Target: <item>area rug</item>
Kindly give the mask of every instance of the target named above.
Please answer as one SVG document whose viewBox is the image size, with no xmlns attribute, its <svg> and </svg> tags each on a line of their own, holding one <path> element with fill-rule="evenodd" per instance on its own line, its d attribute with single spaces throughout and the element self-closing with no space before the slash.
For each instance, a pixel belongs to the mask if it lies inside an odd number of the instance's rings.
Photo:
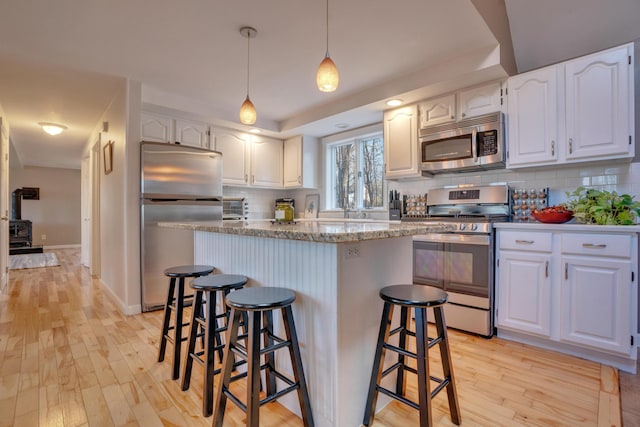
<svg viewBox="0 0 640 427">
<path fill-rule="evenodd" d="M 59 262 L 55 253 L 37 253 L 33 254 L 27 254 L 9 255 L 9 269 L 23 269 L 45 267 L 58 266 Z"/>
</svg>

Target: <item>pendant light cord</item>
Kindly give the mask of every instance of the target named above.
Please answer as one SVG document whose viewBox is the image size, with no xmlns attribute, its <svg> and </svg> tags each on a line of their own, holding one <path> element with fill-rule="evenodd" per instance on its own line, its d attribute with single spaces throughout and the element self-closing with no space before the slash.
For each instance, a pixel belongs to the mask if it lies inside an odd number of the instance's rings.
<svg viewBox="0 0 640 427">
<path fill-rule="evenodd" d="M 250 63 L 250 41 L 251 35 L 250 30 L 247 30 L 247 38 L 248 42 L 247 55 L 247 99 L 249 96 L 249 83 Z"/>
<path fill-rule="evenodd" d="M 329 0 L 326 0 L 326 57 L 329 57 L 329 16 L 328 18 L 329 10 Z"/>
</svg>

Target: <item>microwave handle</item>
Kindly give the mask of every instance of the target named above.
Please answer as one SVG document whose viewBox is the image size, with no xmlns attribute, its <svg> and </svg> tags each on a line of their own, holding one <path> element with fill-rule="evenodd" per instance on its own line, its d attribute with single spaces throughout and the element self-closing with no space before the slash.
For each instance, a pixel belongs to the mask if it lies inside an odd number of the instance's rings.
<svg viewBox="0 0 640 427">
<path fill-rule="evenodd" d="M 471 147 L 472 151 L 472 156 L 474 164 L 478 164 L 477 139 L 477 129 L 474 128 L 472 131 L 472 139 L 471 137 L 472 143 Z"/>
</svg>

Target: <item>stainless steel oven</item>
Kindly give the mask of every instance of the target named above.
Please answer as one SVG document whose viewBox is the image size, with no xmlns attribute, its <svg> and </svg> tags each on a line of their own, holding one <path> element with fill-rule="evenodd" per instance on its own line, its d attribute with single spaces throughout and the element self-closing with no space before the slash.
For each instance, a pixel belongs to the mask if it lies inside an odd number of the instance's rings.
<svg viewBox="0 0 640 427">
<path fill-rule="evenodd" d="M 430 192 L 427 197 L 428 213 L 424 218 L 412 218 L 411 221 L 424 221 L 453 222 L 457 231 L 445 233 L 438 233 L 413 236 L 413 283 L 427 285 L 444 289 L 450 295 L 445 309 L 447 326 L 487 337 L 492 337 L 494 325 L 494 239 L 493 222 L 508 220 L 509 210 L 508 186 L 504 185 L 491 186 L 437 189 Z"/>
</svg>

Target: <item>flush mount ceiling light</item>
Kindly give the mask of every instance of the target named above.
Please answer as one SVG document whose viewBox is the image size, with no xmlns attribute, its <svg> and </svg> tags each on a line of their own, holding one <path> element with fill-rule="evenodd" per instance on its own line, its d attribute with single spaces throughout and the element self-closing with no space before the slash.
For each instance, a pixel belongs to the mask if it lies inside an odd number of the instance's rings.
<svg viewBox="0 0 640 427">
<path fill-rule="evenodd" d="M 253 125 L 256 121 L 257 112 L 249 96 L 249 82 L 250 60 L 250 39 L 257 37 L 257 30 L 252 27 L 245 26 L 240 29 L 240 32 L 242 36 L 247 38 L 247 46 L 248 44 L 247 53 L 247 91 L 246 98 L 240 109 L 240 120 L 242 124 Z"/>
<path fill-rule="evenodd" d="M 391 99 L 385 102 L 389 106 L 393 107 L 397 106 L 402 105 L 404 101 L 401 99 Z"/>
<path fill-rule="evenodd" d="M 339 74 L 336 66 L 329 54 L 329 11 L 328 0 L 326 0 L 326 52 L 325 57 L 320 64 L 316 76 L 316 81 L 318 89 L 323 92 L 332 92 L 337 89 L 339 81 Z"/>
<path fill-rule="evenodd" d="M 45 122 L 39 122 L 38 125 L 40 125 L 45 132 L 51 135 L 57 135 L 61 133 L 65 130 L 67 129 L 67 127 L 63 125 L 53 123 Z"/>
</svg>

